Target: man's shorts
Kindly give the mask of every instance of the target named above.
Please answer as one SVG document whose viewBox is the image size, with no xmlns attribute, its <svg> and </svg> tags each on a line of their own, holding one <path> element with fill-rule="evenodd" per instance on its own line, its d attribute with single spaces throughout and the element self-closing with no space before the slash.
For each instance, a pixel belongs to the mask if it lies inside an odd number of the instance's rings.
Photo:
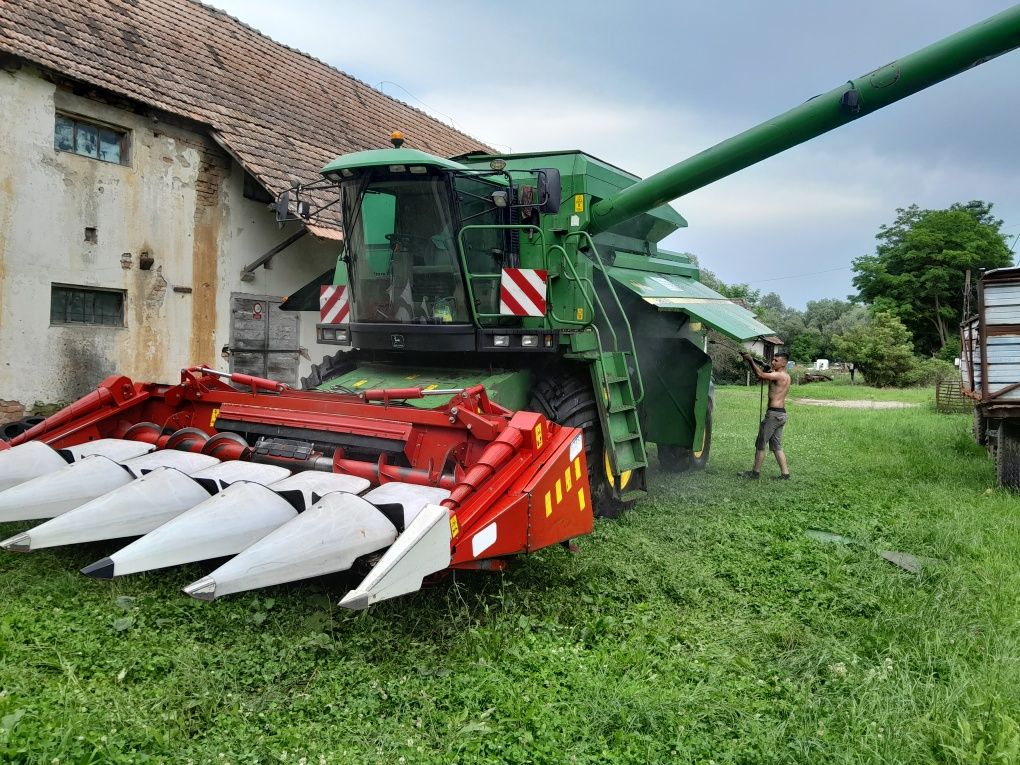
<svg viewBox="0 0 1020 765">
<path fill-rule="evenodd" d="M 763 451 L 767 442 L 772 452 L 782 450 L 782 439 L 783 431 L 788 416 L 785 410 L 769 408 L 760 426 L 756 443 L 756 450 Z"/>
</svg>

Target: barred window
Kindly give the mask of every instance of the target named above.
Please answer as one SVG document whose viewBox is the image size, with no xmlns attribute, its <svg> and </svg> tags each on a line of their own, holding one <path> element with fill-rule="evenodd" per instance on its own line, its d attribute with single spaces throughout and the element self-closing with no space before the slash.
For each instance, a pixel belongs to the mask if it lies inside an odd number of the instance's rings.
<svg viewBox="0 0 1020 765">
<path fill-rule="evenodd" d="M 96 288 L 53 284 L 51 288 L 51 324 L 91 325 L 108 326 L 124 326 L 124 311 L 126 294 L 124 290 Z"/>
<path fill-rule="evenodd" d="M 54 144 L 56 150 L 74 153 L 107 162 L 128 165 L 128 135 L 127 131 L 85 121 L 79 118 L 57 113 L 55 121 Z"/>
</svg>

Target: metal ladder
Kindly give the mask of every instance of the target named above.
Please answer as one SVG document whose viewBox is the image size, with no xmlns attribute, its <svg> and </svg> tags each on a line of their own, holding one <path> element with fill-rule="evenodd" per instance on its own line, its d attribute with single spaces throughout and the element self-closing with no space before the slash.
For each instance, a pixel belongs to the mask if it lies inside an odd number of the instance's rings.
<svg viewBox="0 0 1020 765">
<path fill-rule="evenodd" d="M 644 471 L 648 464 L 646 450 L 637 410 L 644 393 L 631 327 L 596 246 L 588 232 L 568 233 L 567 238 L 575 236 L 586 241 L 598 269 L 602 274 L 626 332 L 628 349 L 620 350 L 620 340 L 592 281 L 579 278 L 563 245 L 551 245 L 549 252 L 558 250 L 563 265 L 571 274 L 564 277 L 577 282 L 586 297 L 590 292 L 588 316 L 601 317 L 610 335 L 613 350 L 607 350 L 603 344 L 602 335 L 594 321 L 586 322 L 595 335 L 597 350 L 583 355 L 593 361 L 591 372 L 604 437 L 604 446 L 608 460 L 607 475 L 617 496 L 626 502 L 644 495 Z M 640 392 L 635 394 L 635 381 Z M 632 375 L 630 360 L 634 370 Z"/>
</svg>

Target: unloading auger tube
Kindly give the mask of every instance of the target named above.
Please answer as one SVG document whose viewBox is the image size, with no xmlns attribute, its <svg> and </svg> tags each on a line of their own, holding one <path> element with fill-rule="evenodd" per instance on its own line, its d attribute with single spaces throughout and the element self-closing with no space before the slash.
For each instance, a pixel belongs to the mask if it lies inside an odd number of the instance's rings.
<svg viewBox="0 0 1020 765">
<path fill-rule="evenodd" d="M 592 205 L 588 232 L 593 235 L 788 149 L 880 109 L 917 92 L 1020 47 L 1020 4 L 813 98 L 798 106 L 649 177 Z"/>
<path fill-rule="evenodd" d="M 340 603 L 352 609 L 420 589 L 425 578 L 452 569 L 501 569 L 510 558 L 591 533 L 593 518 L 581 430 L 553 423 L 539 413 L 510 411 L 490 401 L 483 386 L 438 392 L 419 388 L 369 390 L 354 394 L 294 390 L 276 381 L 197 367 L 182 370 L 180 384 L 137 383 L 119 375 L 105 379 L 95 391 L 0 447 L 0 522 L 43 521 L 0 542 L 7 551 L 28 552 L 55 546 L 140 537 L 82 570 L 91 577 L 108 578 L 233 555 L 225 564 L 183 589 L 191 596 L 208 601 L 227 594 L 353 569 L 369 572 Z M 441 394 L 449 400 L 431 410 L 407 406 L 405 400 Z"/>
</svg>

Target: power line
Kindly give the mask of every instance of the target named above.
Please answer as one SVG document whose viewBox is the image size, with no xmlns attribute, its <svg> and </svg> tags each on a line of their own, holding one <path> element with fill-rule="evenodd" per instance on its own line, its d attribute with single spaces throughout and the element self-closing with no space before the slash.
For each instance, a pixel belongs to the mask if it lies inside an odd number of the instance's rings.
<svg viewBox="0 0 1020 765">
<path fill-rule="evenodd" d="M 454 118 L 447 114 L 442 112 L 423 101 L 398 83 L 391 81 L 385 80 L 380 82 L 374 87 L 385 95 L 385 90 L 381 87 L 386 84 L 392 85 L 400 89 L 412 99 L 422 105 L 429 111 L 439 115 L 447 120 L 451 126 L 464 132 Z M 484 141 L 490 145 L 506 148 L 507 153 L 512 153 L 512 149 L 509 145 L 497 143 L 490 141 Z"/>
<path fill-rule="evenodd" d="M 755 280 L 751 280 L 747 283 L 751 284 L 789 279 L 800 278 L 828 273 L 844 270 L 848 270 L 852 268 L 852 266 L 846 266 L 821 271 L 791 275 Z"/>
</svg>

